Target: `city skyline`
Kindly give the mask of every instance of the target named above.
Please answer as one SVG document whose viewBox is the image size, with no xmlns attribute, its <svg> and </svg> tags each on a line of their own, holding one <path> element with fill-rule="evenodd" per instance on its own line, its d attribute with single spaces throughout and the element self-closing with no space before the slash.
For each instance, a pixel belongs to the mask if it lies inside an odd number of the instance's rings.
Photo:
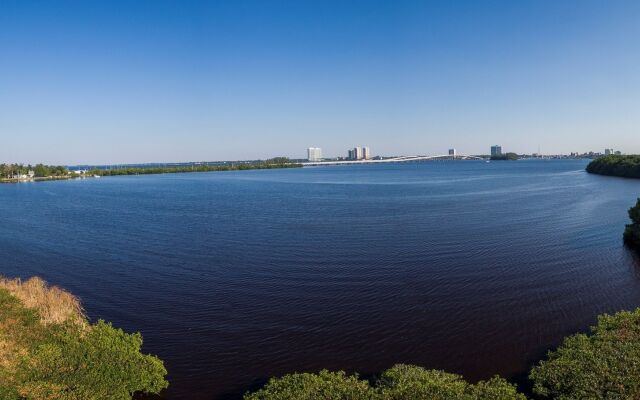
<svg viewBox="0 0 640 400">
<path fill-rule="evenodd" d="M 0 161 L 73 165 L 254 159 L 284 156 L 303 159 L 309 143 L 318 143 L 325 155 L 340 155 L 354 143 L 366 143 L 378 154 L 426 154 L 454 147 L 464 154 L 484 154 L 488 143 L 497 143 L 516 153 L 570 154 L 614 148 L 625 153 L 639 153 L 640 57 L 640 3 L 626 0 L 611 2 L 577 1 L 559 2 L 425 2 L 415 1 L 351 3 L 332 1 L 312 3 L 261 2 L 177 3 L 164 1 L 56 3 L 13 2 L 4 5 L 0 21 L 0 87 Z"/>
<path fill-rule="evenodd" d="M 324 154 L 322 147 L 310 147 L 306 149 L 307 156 L 298 158 L 302 159 L 306 158 L 309 161 L 316 161 L 338 159 L 354 160 L 369 159 L 375 157 L 421 156 L 433 156 L 437 155 L 442 156 L 446 155 L 455 156 L 462 154 L 469 156 L 498 156 L 504 154 L 513 152 L 519 155 L 532 156 L 565 156 L 570 157 L 589 156 L 612 155 L 619 155 L 623 154 L 620 150 L 609 147 L 600 150 L 574 151 L 567 153 L 552 152 L 544 153 L 539 150 L 530 152 L 523 152 L 519 153 L 504 149 L 503 145 L 490 145 L 487 151 L 476 153 L 468 153 L 460 152 L 458 148 L 451 147 L 444 151 L 435 151 L 424 153 L 400 154 L 386 154 L 372 153 L 370 148 L 367 146 L 348 148 L 346 158 L 344 154 Z"/>
</svg>

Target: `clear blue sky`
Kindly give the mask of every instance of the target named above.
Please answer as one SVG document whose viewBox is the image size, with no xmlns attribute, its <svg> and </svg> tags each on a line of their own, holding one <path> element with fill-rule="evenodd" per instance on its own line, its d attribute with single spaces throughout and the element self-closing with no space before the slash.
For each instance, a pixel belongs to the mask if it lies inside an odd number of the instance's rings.
<svg viewBox="0 0 640 400">
<path fill-rule="evenodd" d="M 322 146 L 325 155 L 345 155 L 348 147 L 368 144 L 374 154 L 435 154 L 454 146 L 462 153 L 487 153 L 491 144 L 501 144 L 509 151 L 554 153 L 591 150 L 602 151 L 606 147 L 640 153 L 640 2 L 635 0 L 471 1 L 240 1 L 54 1 L 0 0 L 0 162 L 107 163 L 265 158 L 280 155 L 303 157 L 307 146 Z"/>
</svg>

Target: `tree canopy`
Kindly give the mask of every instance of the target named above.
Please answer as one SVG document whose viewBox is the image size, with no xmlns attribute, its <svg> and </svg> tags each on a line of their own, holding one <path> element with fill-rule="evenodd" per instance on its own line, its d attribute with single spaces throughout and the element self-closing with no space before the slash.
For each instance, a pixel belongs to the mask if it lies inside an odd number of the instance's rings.
<svg viewBox="0 0 640 400">
<path fill-rule="evenodd" d="M 280 378 L 272 378 L 262 390 L 245 395 L 245 400 L 410 400 L 526 400 L 525 396 L 517 392 L 515 387 L 502 378 L 495 377 L 487 381 L 482 381 L 474 385 L 465 381 L 461 376 L 435 370 L 428 370 L 416 366 L 399 364 L 383 372 L 377 382 L 373 385 L 355 375 L 348 375 L 344 372 L 331 372 L 324 370 L 316 374 L 308 373 L 299 373 L 286 375 Z"/>
<path fill-rule="evenodd" d="M 510 152 L 504 154 L 491 156 L 490 160 L 495 160 L 499 161 L 504 160 L 508 160 L 510 161 L 519 159 L 519 157 L 516 153 Z"/>
<path fill-rule="evenodd" d="M 596 174 L 632 178 L 640 178 L 640 155 L 608 155 L 592 160 L 586 168 L 587 172 Z"/>
<path fill-rule="evenodd" d="M 149 166 L 106 169 L 94 169 L 89 171 L 88 174 L 102 176 L 135 175 L 153 174 L 176 173 L 201 172 L 226 171 L 241 170 L 264 169 L 287 168 L 292 168 L 301 167 L 301 164 L 293 163 L 286 157 L 278 157 L 264 161 L 240 162 L 217 164 L 212 165 L 208 164 L 199 164 L 175 166 L 161 166 L 155 167 Z"/>
<path fill-rule="evenodd" d="M 34 172 L 35 177 L 56 177 L 68 175 L 69 173 L 68 169 L 63 166 L 51 166 L 40 164 L 34 166 L 21 164 L 0 164 L 0 179 L 8 179 L 18 175 L 26 175 L 30 171 Z"/>
<path fill-rule="evenodd" d="M 591 328 L 591 334 L 578 334 L 568 337 L 556 351 L 549 352 L 548 360 L 540 362 L 530 373 L 530 377 L 534 384 L 534 392 L 543 397 L 561 400 L 596 399 L 640 399 L 640 309 L 631 312 L 623 311 L 613 315 L 603 315 L 599 317 L 597 325 Z"/>
<path fill-rule="evenodd" d="M 632 222 L 626 226 L 624 234 L 624 241 L 629 245 L 638 249 L 640 249 L 640 198 L 636 201 L 636 205 L 630 208 L 628 212 L 630 218 Z"/>
</svg>

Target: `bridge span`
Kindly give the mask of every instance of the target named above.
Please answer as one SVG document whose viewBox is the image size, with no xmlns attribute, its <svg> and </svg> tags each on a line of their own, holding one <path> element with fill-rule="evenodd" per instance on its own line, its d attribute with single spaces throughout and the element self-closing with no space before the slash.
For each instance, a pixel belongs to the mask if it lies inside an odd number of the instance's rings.
<svg viewBox="0 0 640 400">
<path fill-rule="evenodd" d="M 450 155 L 434 155 L 426 156 L 428 155 L 418 156 L 401 156 L 383 159 L 352 160 L 330 161 L 304 162 L 301 165 L 306 166 L 345 165 L 362 164 L 387 163 L 415 162 L 418 161 L 443 160 L 483 160 L 482 157 L 458 154 L 454 156 Z"/>
</svg>

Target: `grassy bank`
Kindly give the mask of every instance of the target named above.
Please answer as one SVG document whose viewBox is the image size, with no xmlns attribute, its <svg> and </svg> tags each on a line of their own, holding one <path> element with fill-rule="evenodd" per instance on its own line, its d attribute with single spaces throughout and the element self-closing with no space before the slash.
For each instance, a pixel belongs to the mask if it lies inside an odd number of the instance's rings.
<svg viewBox="0 0 640 400">
<path fill-rule="evenodd" d="M 592 160 L 586 167 L 586 171 L 590 173 L 602 175 L 632 178 L 640 178 L 640 155 L 609 155 Z"/>
<path fill-rule="evenodd" d="M 100 400 L 104 399 L 130 400 L 136 392 L 157 393 L 169 385 L 165 379 L 166 371 L 162 362 L 154 356 L 141 354 L 142 338 L 140 334 L 128 334 L 101 320 L 94 324 L 89 323 L 78 299 L 64 290 L 49 286 L 39 278 L 33 278 L 26 281 L 0 279 L 0 400 Z"/>
</svg>

